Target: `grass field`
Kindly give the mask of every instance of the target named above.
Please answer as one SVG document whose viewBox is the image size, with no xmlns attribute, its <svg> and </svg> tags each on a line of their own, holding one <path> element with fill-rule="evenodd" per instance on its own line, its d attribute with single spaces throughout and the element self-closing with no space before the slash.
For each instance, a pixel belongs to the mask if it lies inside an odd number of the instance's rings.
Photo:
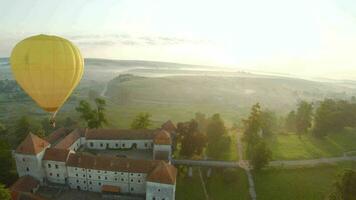
<svg viewBox="0 0 356 200">
<path fill-rule="evenodd" d="M 344 163 L 340 163 L 336 165 L 326 165 L 310 168 L 288 169 L 267 169 L 255 174 L 254 175 L 257 197 L 260 200 L 275 200 L 279 199 L 282 200 L 286 199 L 291 200 L 323 200 L 330 192 L 333 184 L 337 178 L 337 175 L 341 173 L 345 169 L 356 169 L 356 162 L 346 162 Z"/>
<path fill-rule="evenodd" d="M 209 193 L 209 198 L 215 200 L 235 200 L 233 199 L 240 200 L 246 200 L 250 199 L 248 191 L 248 184 L 247 177 L 245 173 L 242 169 L 236 169 L 235 171 L 237 178 L 237 180 L 231 183 L 225 183 L 221 174 L 216 174 L 212 173 L 212 176 L 206 180 L 208 195 Z"/>
<path fill-rule="evenodd" d="M 222 172 L 213 171 L 210 178 L 204 178 L 206 185 L 207 192 L 210 200 L 225 200 L 236 199 L 247 200 L 249 199 L 248 188 L 248 184 L 246 175 L 242 169 L 236 169 L 234 172 L 237 178 L 236 181 L 229 183 L 225 183 L 222 177 Z M 193 168 L 193 178 L 184 177 L 179 177 L 177 181 L 176 196 L 176 200 L 205 200 L 205 197 L 203 189 L 202 183 L 199 176 L 198 168 Z M 202 169 L 203 177 L 206 170 Z"/>
<path fill-rule="evenodd" d="M 344 131 L 344 132 L 339 133 L 328 136 L 323 139 L 318 139 L 312 136 L 308 135 L 301 138 L 294 134 L 278 135 L 267 139 L 269 147 L 271 148 L 273 160 L 284 160 L 307 159 L 325 157 L 342 156 L 344 152 L 356 150 L 356 132 L 348 132 Z"/>
<path fill-rule="evenodd" d="M 205 198 L 202 184 L 201 183 L 200 177 L 198 175 L 198 170 L 194 168 L 193 173 L 193 177 L 185 177 L 179 176 L 177 177 L 176 194 L 176 199 L 179 200 L 192 200 L 190 199 L 199 200 L 205 200 Z"/>
</svg>

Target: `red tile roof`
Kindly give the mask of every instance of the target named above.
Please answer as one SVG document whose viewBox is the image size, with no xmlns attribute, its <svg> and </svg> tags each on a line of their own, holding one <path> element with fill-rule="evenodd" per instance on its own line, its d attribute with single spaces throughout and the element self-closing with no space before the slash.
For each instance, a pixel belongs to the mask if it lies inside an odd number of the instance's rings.
<svg viewBox="0 0 356 200">
<path fill-rule="evenodd" d="M 157 160 L 161 160 L 168 161 L 169 159 L 169 152 L 165 151 L 156 151 L 154 155 L 155 155 L 154 159 Z"/>
<path fill-rule="evenodd" d="M 168 121 L 164 123 L 161 127 L 163 129 L 169 132 L 170 133 L 174 133 L 177 129 L 177 128 L 171 120 L 168 120 Z"/>
<path fill-rule="evenodd" d="M 158 130 L 142 130 L 118 129 L 91 129 L 86 131 L 86 139 L 91 140 L 101 140 L 99 139 L 106 140 L 126 139 L 130 140 L 131 139 L 153 139 L 154 135 L 154 133 Z"/>
<path fill-rule="evenodd" d="M 50 148 L 46 149 L 43 159 L 44 160 L 49 160 L 53 161 L 66 162 L 67 159 L 70 151 L 69 149 L 63 149 L 53 148 Z"/>
<path fill-rule="evenodd" d="M 120 187 L 116 186 L 108 185 L 103 185 L 101 189 L 103 191 L 101 192 L 106 192 L 119 193 L 120 191 Z"/>
<path fill-rule="evenodd" d="M 168 145 L 172 144 L 171 138 L 169 133 L 163 129 L 159 131 L 155 136 L 154 140 L 154 144 L 164 145 Z"/>
<path fill-rule="evenodd" d="M 21 176 L 10 188 L 10 190 L 16 192 L 33 192 L 31 191 L 39 186 L 39 181 L 30 176 Z"/>
<path fill-rule="evenodd" d="M 45 149 L 46 147 L 50 145 L 48 142 L 41 138 L 36 135 L 29 133 L 26 137 L 17 148 L 16 151 L 16 153 L 26 154 L 30 154 L 35 155 L 39 153 Z"/>
<path fill-rule="evenodd" d="M 67 135 L 70 130 L 65 128 L 60 128 L 54 131 L 49 135 L 45 138 L 50 144 L 53 144 L 57 142 L 62 138 L 63 138 Z"/>
<path fill-rule="evenodd" d="M 172 165 L 165 163 L 167 162 L 161 161 L 160 162 L 156 167 L 148 176 L 147 181 L 152 182 L 156 182 L 166 184 L 170 184 L 174 185 L 176 183 L 177 169 Z"/>
<path fill-rule="evenodd" d="M 66 149 L 70 148 L 71 145 L 78 140 L 81 136 L 81 130 L 77 129 L 75 129 L 62 140 L 57 144 L 56 143 L 55 148 Z"/>
</svg>

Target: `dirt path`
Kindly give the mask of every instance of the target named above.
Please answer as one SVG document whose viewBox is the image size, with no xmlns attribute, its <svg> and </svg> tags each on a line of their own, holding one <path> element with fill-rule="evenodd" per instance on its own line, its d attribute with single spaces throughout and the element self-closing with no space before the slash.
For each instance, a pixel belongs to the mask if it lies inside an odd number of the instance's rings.
<svg viewBox="0 0 356 200">
<path fill-rule="evenodd" d="M 104 88 L 100 94 L 100 96 L 107 98 L 107 96 L 105 95 L 107 91 L 108 87 L 108 82 L 106 82 L 104 86 Z"/>
<path fill-rule="evenodd" d="M 256 200 L 257 198 L 256 189 L 255 191 L 255 186 L 252 174 L 251 175 L 250 167 L 248 161 L 244 160 L 243 159 L 244 151 L 241 140 L 241 136 L 238 132 L 237 135 L 237 146 L 239 161 L 239 166 L 244 169 L 246 174 L 247 174 L 249 186 L 249 193 L 252 200 Z"/>
<path fill-rule="evenodd" d="M 200 167 L 198 168 L 199 170 L 199 174 L 202 184 L 203 189 L 205 196 L 206 200 L 209 200 L 209 196 L 207 191 L 205 182 L 202 175 Z"/>
</svg>

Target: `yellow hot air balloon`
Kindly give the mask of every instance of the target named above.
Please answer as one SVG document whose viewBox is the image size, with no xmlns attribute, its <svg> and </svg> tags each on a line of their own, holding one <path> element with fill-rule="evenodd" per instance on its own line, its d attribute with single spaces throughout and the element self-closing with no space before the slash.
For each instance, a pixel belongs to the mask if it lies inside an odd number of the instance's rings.
<svg viewBox="0 0 356 200">
<path fill-rule="evenodd" d="M 17 82 L 22 88 L 43 110 L 54 113 L 54 116 L 58 110 L 66 101 L 81 79 L 84 69 L 84 62 L 79 49 L 69 41 L 61 37 L 45 35 L 37 35 L 25 39 L 19 42 L 14 48 L 11 53 L 10 62 L 14 76 Z"/>
</svg>

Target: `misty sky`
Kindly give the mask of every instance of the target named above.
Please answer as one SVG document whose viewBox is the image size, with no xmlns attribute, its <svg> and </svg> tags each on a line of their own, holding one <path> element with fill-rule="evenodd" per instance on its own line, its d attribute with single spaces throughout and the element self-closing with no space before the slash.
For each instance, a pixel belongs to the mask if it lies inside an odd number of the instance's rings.
<svg viewBox="0 0 356 200">
<path fill-rule="evenodd" d="M 255 70 L 304 76 L 338 78 L 356 78 L 356 0 L 350 0 L 232 0 L 175 0 L 52 0 L 0 0 L 0 57 L 8 57 L 14 45 L 23 38 L 40 33 L 58 35 L 69 39 L 80 47 L 84 57 L 142 60 L 149 60 L 234 67 L 238 69 Z"/>
</svg>

